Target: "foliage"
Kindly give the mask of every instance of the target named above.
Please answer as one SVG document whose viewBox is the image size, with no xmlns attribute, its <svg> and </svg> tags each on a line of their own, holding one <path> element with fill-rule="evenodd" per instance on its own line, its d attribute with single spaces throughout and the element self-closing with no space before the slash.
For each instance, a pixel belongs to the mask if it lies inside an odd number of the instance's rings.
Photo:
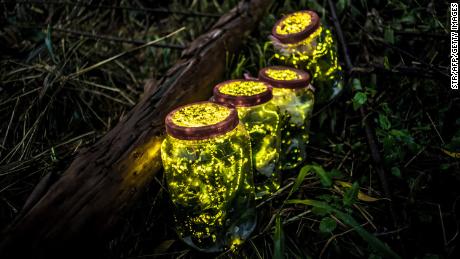
<svg viewBox="0 0 460 259">
<path fill-rule="evenodd" d="M 460 164 L 455 154 L 460 152 L 459 96 L 448 88 L 448 41 L 447 2 L 431 0 L 411 1 L 394 0 L 284 1 L 274 1 L 269 13 L 239 53 L 228 53 L 226 58 L 227 73 L 224 79 L 241 77 L 246 73 L 255 76 L 261 67 L 274 64 L 273 48 L 267 38 L 274 22 L 284 14 L 296 10 L 311 8 L 319 13 L 324 23 L 332 27 L 331 14 L 327 2 L 335 3 L 354 68 L 349 75 L 345 92 L 335 101 L 322 107 L 315 107 L 312 123 L 310 142 L 307 149 L 309 160 L 301 169 L 283 173 L 283 184 L 280 190 L 258 205 L 258 226 L 251 238 L 236 250 L 216 255 L 220 257 L 293 258 L 325 258 L 448 257 L 457 254 L 459 178 Z M 116 60 L 71 80 L 65 76 L 134 47 L 129 44 L 81 37 L 76 39 L 52 28 L 72 28 L 72 22 L 81 30 L 98 32 L 113 31 L 120 37 L 153 40 L 186 24 L 188 29 L 168 40 L 168 44 L 185 44 L 209 28 L 215 18 L 185 16 L 176 14 L 162 15 L 130 11 L 62 6 L 51 17 L 51 27 L 25 28 L 19 26 L 47 19 L 49 15 L 47 6 L 34 4 L 32 8 L 7 6 L 8 17 L 2 17 L 1 44 L 2 49 L 0 99 L 0 212 L 2 224 L 7 224 L 17 213 L 39 179 L 48 173 L 60 174 L 82 146 L 93 143 L 116 123 L 143 93 L 146 78 L 159 78 L 180 54 L 175 48 L 148 48 Z M 147 191 L 127 219 L 124 230 L 107 245 L 108 254 L 113 257 L 153 257 L 161 255 L 177 257 L 203 257 L 178 240 L 172 226 L 166 190 L 157 185 Z M 140 8 L 169 5 L 171 10 L 223 13 L 235 5 L 237 1 L 174 0 L 155 3 L 136 1 Z M 393 195 L 391 201 L 386 195 L 378 171 L 379 165 L 372 159 L 363 119 L 371 125 L 382 160 L 381 165 Z M 71 23 L 64 14 L 73 14 Z M 345 59 L 339 47 L 339 60 Z M 119 5 L 135 4 L 122 0 Z"/>
</svg>

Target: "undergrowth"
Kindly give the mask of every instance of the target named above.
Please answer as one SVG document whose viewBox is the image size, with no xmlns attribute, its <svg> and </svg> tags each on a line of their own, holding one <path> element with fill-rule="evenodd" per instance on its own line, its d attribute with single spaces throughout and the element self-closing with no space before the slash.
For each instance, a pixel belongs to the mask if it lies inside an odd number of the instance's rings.
<svg viewBox="0 0 460 259">
<path fill-rule="evenodd" d="M 283 183 L 280 190 L 258 205 L 258 226 L 249 240 L 235 250 L 213 256 L 221 257 L 282 258 L 367 258 L 445 258 L 458 256 L 458 233 L 459 161 L 448 154 L 458 150 L 460 141 L 459 94 L 451 91 L 448 82 L 448 15 L 446 2 L 430 0 L 411 1 L 393 0 L 353 1 L 340 0 L 335 4 L 354 67 L 347 75 L 345 92 L 331 103 L 314 109 L 307 163 L 300 169 L 283 173 Z M 92 143 L 110 129 L 137 101 L 144 91 L 145 82 L 160 77 L 179 57 L 181 47 L 205 31 L 216 18 L 169 13 L 163 14 L 108 8 L 113 2 L 102 1 L 106 8 L 92 8 L 78 5 L 4 4 L 0 42 L 2 51 L 0 97 L 0 229 L 13 219 L 40 178 L 47 174 L 60 174 L 80 149 Z M 167 193 L 160 175 L 125 220 L 123 230 L 106 245 L 106 255 L 113 257 L 204 257 L 182 243 L 174 233 Z M 240 78 L 246 73 L 254 75 L 264 66 L 277 64 L 268 37 L 272 24 L 285 13 L 308 8 L 316 10 L 335 34 L 327 1 L 275 1 L 259 27 L 245 43 L 245 47 L 240 53 L 227 53 L 227 79 Z M 175 30 L 186 25 L 186 30 L 161 43 L 172 45 L 144 49 L 98 67 L 77 77 L 67 76 L 135 46 L 131 43 L 79 36 L 56 29 L 77 30 L 148 42 Z M 183 10 L 216 14 L 227 12 L 237 1 L 175 1 L 169 4 L 170 10 Z M 379 178 L 378 167 L 370 152 L 364 119 L 368 120 L 380 154 L 385 175 Z M 153 8 L 167 5 L 166 0 L 153 4 L 136 0 L 137 8 Z M 392 196 L 390 201 L 382 185 L 382 180 L 389 185 Z M 118 1 L 117 6 L 133 6 L 129 1 Z M 340 61 L 345 56 L 338 43 Z"/>
</svg>

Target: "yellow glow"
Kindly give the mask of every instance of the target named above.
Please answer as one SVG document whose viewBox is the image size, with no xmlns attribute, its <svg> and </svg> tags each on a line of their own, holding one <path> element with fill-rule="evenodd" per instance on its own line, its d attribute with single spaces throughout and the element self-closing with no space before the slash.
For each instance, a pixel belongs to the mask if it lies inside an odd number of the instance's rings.
<svg viewBox="0 0 460 259">
<path fill-rule="evenodd" d="M 319 87 L 321 82 L 321 88 L 317 88 L 317 93 L 314 94 L 318 97 L 317 101 L 322 102 L 326 101 L 339 92 L 340 92 L 343 86 L 342 82 L 342 69 L 338 61 L 337 55 L 331 31 L 321 26 L 306 39 L 294 44 L 278 44 L 279 51 L 274 57 L 284 62 L 297 68 L 309 71 L 312 76 L 312 85 Z"/>
<path fill-rule="evenodd" d="M 296 89 L 280 88 L 273 88 L 273 103 L 279 107 L 280 109 L 282 119 L 281 138 L 281 144 L 282 156 L 281 165 L 283 169 L 291 169 L 296 167 L 303 163 L 306 158 L 305 146 L 309 139 L 309 128 L 314 101 L 313 93 L 307 88 Z"/>
<path fill-rule="evenodd" d="M 242 240 L 238 238 L 236 239 L 234 239 L 231 244 L 230 249 L 232 250 L 236 250 L 237 247 L 243 243 L 243 240 Z"/>
<path fill-rule="evenodd" d="M 273 79 L 278 80 L 282 80 L 287 81 L 292 80 L 301 79 L 301 75 L 290 69 L 268 69 L 265 71 L 267 75 L 268 76 Z"/>
<path fill-rule="evenodd" d="M 250 107 L 237 107 L 239 118 L 249 133 L 251 140 L 251 145 L 252 149 L 255 180 L 256 196 L 258 198 L 274 193 L 280 186 L 279 162 L 280 152 L 280 122 L 279 109 L 272 102 L 268 102 L 261 105 Z"/>
<path fill-rule="evenodd" d="M 304 30 L 311 22 L 311 15 L 305 12 L 297 12 L 287 16 L 280 22 L 276 28 L 276 33 L 283 35 L 298 33 Z"/>
<path fill-rule="evenodd" d="M 252 81 L 234 81 L 226 84 L 221 87 L 220 87 L 219 91 L 224 94 L 234 96 L 250 96 L 262 93 L 266 91 L 267 91 L 267 87 L 264 83 L 260 82 Z"/>
<path fill-rule="evenodd" d="M 321 34 L 323 30 L 322 26 L 321 26 L 312 33 L 305 39 L 296 43 L 288 44 L 283 44 L 283 52 L 289 54 L 311 54 L 311 52 L 315 50 L 316 46 L 316 42 L 318 38 Z M 332 41 L 332 36 L 331 39 Z"/>
<path fill-rule="evenodd" d="M 230 114 L 231 110 L 224 106 L 213 103 L 205 102 L 207 103 L 199 103 L 190 105 L 183 107 L 178 110 L 172 115 L 172 119 L 173 123 L 179 126 L 188 127 L 198 127 L 212 125 L 216 124 L 226 119 Z"/>
<path fill-rule="evenodd" d="M 236 128 L 225 134 L 202 140 L 182 140 L 167 136 L 161 147 L 161 154 L 170 196 L 175 208 L 175 218 L 176 228 L 181 237 L 188 243 L 196 248 L 205 250 L 216 245 L 230 247 L 235 239 L 246 238 L 240 233 L 245 229 L 240 224 L 250 224 L 245 220 L 240 220 L 241 215 L 254 211 L 254 193 L 250 142 L 248 133 L 240 123 Z M 235 230 L 235 224 L 239 227 L 239 231 Z M 214 249 L 220 250 L 225 247 L 219 247 Z"/>
<path fill-rule="evenodd" d="M 124 181 L 123 186 L 135 186 L 142 183 L 144 181 L 143 178 L 145 179 L 153 177 L 153 172 L 160 170 L 161 166 L 160 148 L 162 143 L 163 139 L 162 137 L 153 137 L 137 148 L 130 153 L 131 159 L 122 162 L 121 166 L 127 173 L 123 180 Z"/>
</svg>

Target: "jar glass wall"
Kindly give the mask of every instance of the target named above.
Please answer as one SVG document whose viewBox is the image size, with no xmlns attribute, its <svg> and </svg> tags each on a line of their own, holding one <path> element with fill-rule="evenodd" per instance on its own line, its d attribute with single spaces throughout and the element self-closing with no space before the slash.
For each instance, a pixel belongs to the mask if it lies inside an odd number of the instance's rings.
<svg viewBox="0 0 460 259">
<path fill-rule="evenodd" d="M 167 135 L 162 145 L 162 157 L 166 180 L 174 209 L 174 217 L 177 231 L 180 237 L 189 245 L 201 251 L 210 252 L 222 251 L 240 243 L 250 235 L 256 225 L 256 214 L 254 204 L 254 192 L 249 135 L 242 124 L 238 122 L 236 111 L 232 108 L 209 102 L 204 102 L 184 106 L 171 112 L 166 119 Z"/>
<path fill-rule="evenodd" d="M 271 102 L 272 96 L 272 88 L 268 84 L 255 80 L 246 80 L 242 79 L 226 81 L 217 85 L 214 89 L 214 101 L 221 103 L 227 103 L 236 107 L 238 112 L 238 117 L 249 133 L 251 140 L 253 168 L 254 168 L 254 179 L 257 199 L 273 193 L 280 188 L 279 160 L 280 152 L 280 119 L 278 107 Z"/>
<path fill-rule="evenodd" d="M 285 64 L 309 71 L 312 76 L 312 85 L 316 88 L 315 95 L 317 103 L 324 103 L 332 99 L 342 91 L 343 87 L 343 76 L 342 69 L 338 61 L 336 46 L 333 39 L 331 31 L 320 23 L 319 15 L 312 11 L 299 11 L 287 15 L 277 22 L 272 29 L 272 41 L 277 51 L 275 57 Z"/>
<path fill-rule="evenodd" d="M 262 69 L 259 73 L 259 79 L 273 86 L 273 98 L 272 102 L 280 108 L 281 120 L 281 163 L 282 169 L 292 169 L 302 164 L 306 159 L 306 145 L 309 141 L 309 131 L 311 116 L 315 99 L 312 91 L 309 86 L 310 80 L 310 75 L 300 70 L 287 67 L 276 66 Z"/>
</svg>

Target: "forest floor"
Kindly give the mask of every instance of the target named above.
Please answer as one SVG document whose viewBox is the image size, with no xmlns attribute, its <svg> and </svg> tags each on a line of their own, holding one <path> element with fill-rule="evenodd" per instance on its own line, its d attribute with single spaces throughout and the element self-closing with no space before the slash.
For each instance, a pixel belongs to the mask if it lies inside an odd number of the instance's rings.
<svg viewBox="0 0 460 259">
<path fill-rule="evenodd" d="M 258 205 L 258 225 L 250 239 L 235 250 L 211 256 L 268 258 L 272 257 L 329 258 L 384 258 L 397 255 L 404 258 L 459 258 L 458 237 L 460 207 L 456 205 L 460 195 L 460 163 L 454 153 L 460 153 L 460 94 L 449 87 L 449 41 L 448 4 L 443 1 L 427 0 L 410 1 L 396 0 L 350 1 L 334 1 L 353 69 L 347 71 L 342 43 L 338 42 L 339 58 L 346 72 L 346 88 L 337 100 L 314 109 L 306 170 L 285 172 L 281 189 L 267 200 Z M 220 15 L 235 6 L 237 1 L 221 1 L 183 0 L 149 2 L 120 0 L 115 2 L 102 1 L 92 4 L 78 4 L 67 2 L 42 4 L 35 1 L 9 1 L 1 3 L 0 38 L 0 230 L 7 226 L 19 212 L 36 184 L 47 174 L 60 176 L 81 148 L 91 145 L 112 128 L 143 94 L 146 82 L 160 78 L 175 62 L 186 44 L 207 30 Z M 104 247 L 106 256 L 117 258 L 181 257 L 204 257 L 178 240 L 169 212 L 168 195 L 162 175 L 158 175 L 126 219 L 123 229 Z M 317 11 L 324 23 L 336 33 L 328 1 L 303 0 L 295 1 L 275 1 L 258 29 L 250 36 L 240 54 L 229 53 L 226 61 L 228 74 L 222 79 L 241 78 L 245 72 L 255 75 L 260 68 L 276 63 L 268 36 L 275 21 L 285 14 L 296 10 L 311 9 Z M 103 64 L 98 62 L 174 31 L 185 25 L 186 30 L 158 44 Z M 89 71 L 66 81 L 63 77 L 93 64 L 99 64 Z M 371 147 L 382 157 L 381 163 L 376 163 Z M 167 12 L 160 12 L 155 8 L 169 7 Z M 376 143 L 369 145 L 369 137 L 374 137 Z"/>
</svg>

